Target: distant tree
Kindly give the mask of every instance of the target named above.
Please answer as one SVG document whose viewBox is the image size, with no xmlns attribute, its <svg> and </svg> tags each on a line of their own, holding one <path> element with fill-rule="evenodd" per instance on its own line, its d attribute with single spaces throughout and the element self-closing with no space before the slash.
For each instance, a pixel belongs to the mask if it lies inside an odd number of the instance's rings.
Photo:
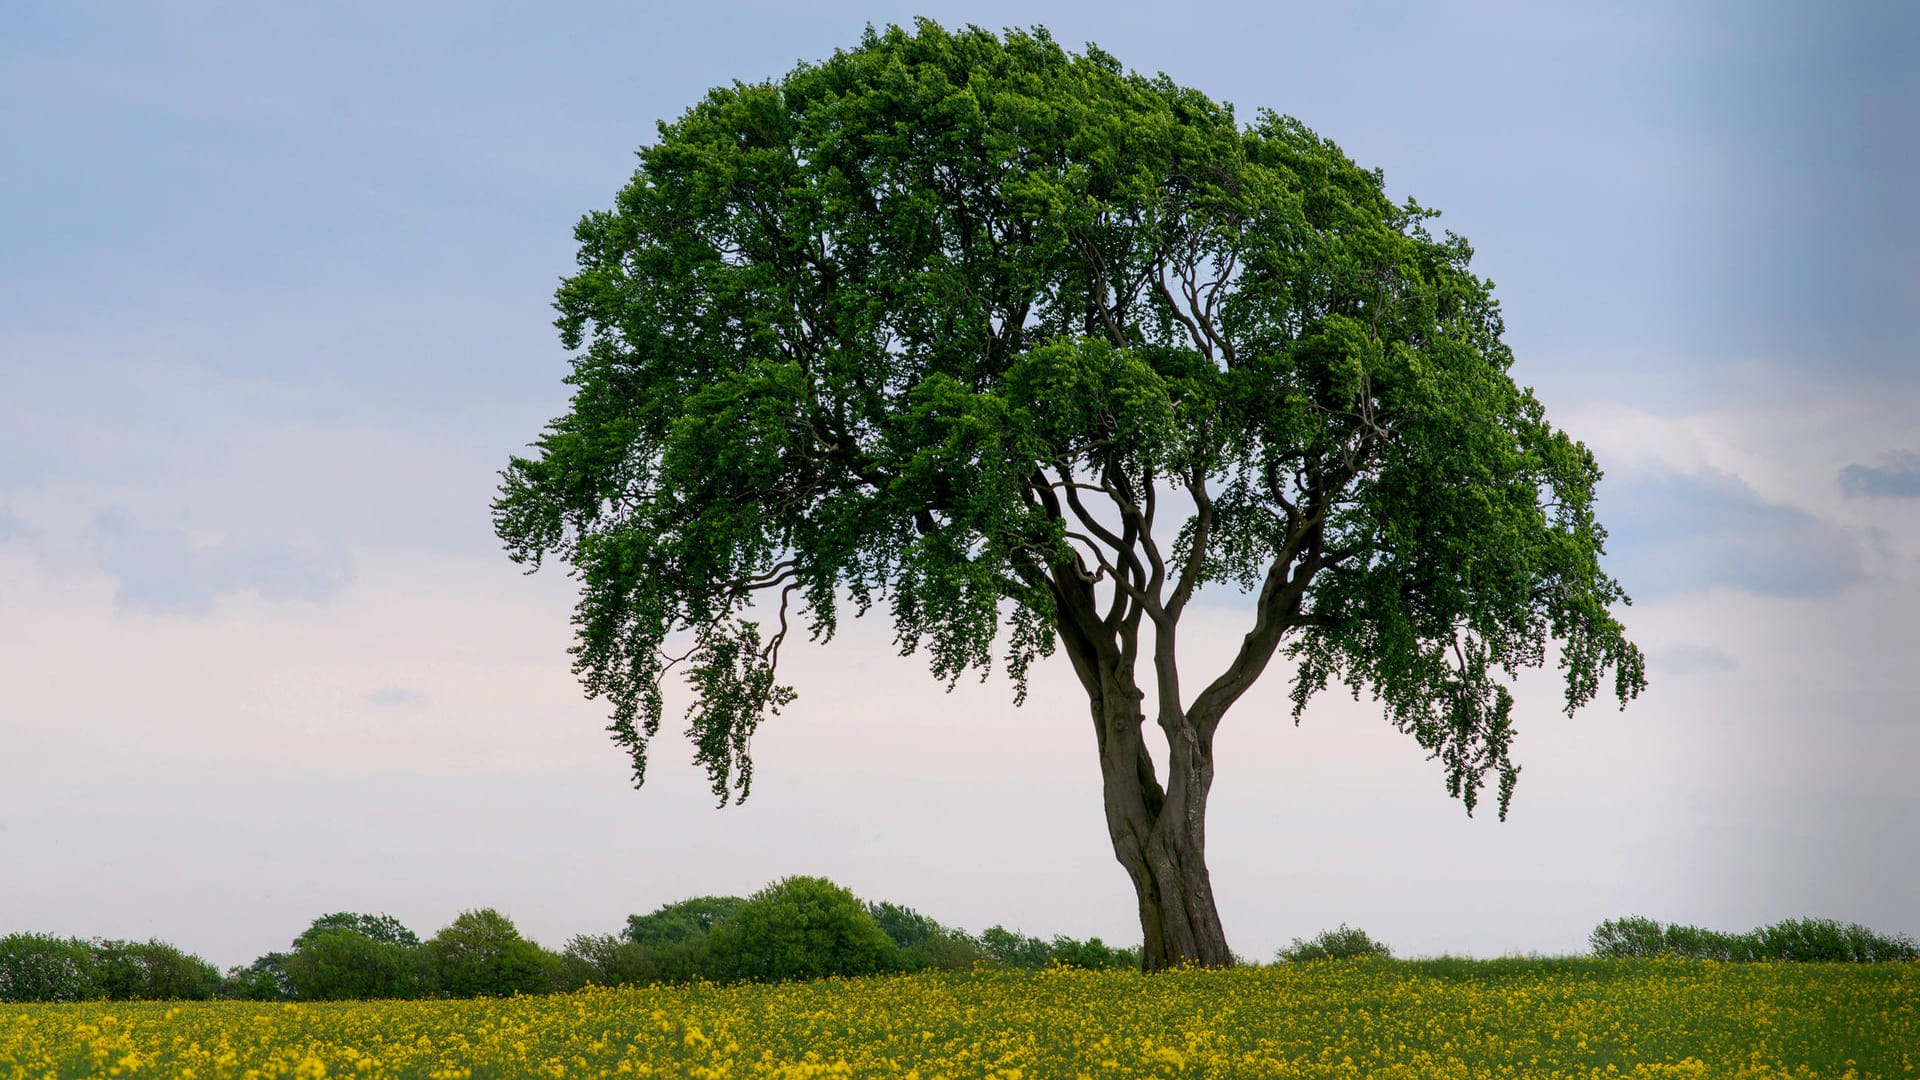
<svg viewBox="0 0 1920 1080">
<path fill-rule="evenodd" d="M 314 929 L 300 936 L 293 951 L 283 961 L 286 983 L 295 998 L 302 1000 L 356 1000 L 416 998 L 424 992 L 421 950 L 379 939 L 341 925 Z"/>
<path fill-rule="evenodd" d="M 1783 961 L 1852 962 L 1920 961 L 1920 945 L 1907 935 L 1882 933 L 1855 923 L 1845 923 L 1825 918 L 1785 919 L 1752 931 L 1756 952 L 1763 958 Z"/>
<path fill-rule="evenodd" d="M 91 979 L 92 950 L 88 943 L 76 939 L 29 933 L 13 933 L 0 938 L 0 1003 L 47 1002 L 68 1002 L 88 1000 L 103 996 L 103 991 Z"/>
<path fill-rule="evenodd" d="M 1082 941 L 1064 935 L 1055 937 L 1050 944 L 1050 964 L 1093 970 L 1139 967 L 1140 959 L 1137 950 L 1107 946 L 1098 936 Z"/>
<path fill-rule="evenodd" d="M 1004 966 L 1027 969 L 1039 969 L 1047 966 L 1053 958 L 1053 950 L 1049 943 L 1037 937 L 1025 935 L 996 924 L 982 932 L 977 939 L 983 952 L 994 961 Z"/>
<path fill-rule="evenodd" d="M 820 877 L 794 876 L 778 881 L 755 893 L 732 916 L 716 925 L 711 940 L 716 970 L 730 978 L 769 981 L 872 974 L 885 968 L 891 943 L 865 907 L 848 890 Z"/>
<path fill-rule="evenodd" d="M 1907 936 L 1880 933 L 1861 925 L 1820 918 L 1788 919 L 1740 934 L 1711 930 L 1684 924 L 1664 924 L 1641 915 L 1602 921 L 1589 936 L 1590 949 L 1595 956 L 1609 958 L 1644 958 L 1664 956 L 1732 962 L 1773 961 L 1858 962 L 1920 960 L 1920 945 Z"/>
<path fill-rule="evenodd" d="M 709 896 L 692 898 L 668 904 L 647 915 L 630 915 L 624 935 L 630 941 L 643 945 L 657 945 L 706 939 L 717 924 L 734 914 L 745 902 L 742 898 Z"/>
<path fill-rule="evenodd" d="M 521 936 L 509 918 L 491 908 L 465 911 L 423 946 L 428 968 L 439 992 L 454 997 L 506 997 L 518 993 L 546 993 L 554 988 L 561 974 L 560 958 Z"/>
<path fill-rule="evenodd" d="M 90 977 L 108 999 L 115 1000 L 205 1000 L 213 998 L 219 990 L 221 979 L 218 969 L 204 960 L 158 940 L 143 942 L 97 939 L 91 942 Z"/>
<path fill-rule="evenodd" d="M 1642 916 L 1629 915 L 1618 919 L 1603 920 L 1589 935 L 1589 947 L 1594 956 L 1605 958 L 1655 957 L 1667 951 L 1663 928 L 1658 921 Z"/>
<path fill-rule="evenodd" d="M 1130 72 L 1097 47 L 1070 55 L 1044 32 L 950 32 L 924 19 L 769 82 L 721 87 L 661 131 L 613 206 L 578 223 L 578 270 L 557 293 L 561 342 L 573 351 L 571 408 L 505 469 L 493 520 L 513 560 L 565 559 L 580 582 L 575 667 L 589 695 L 610 700 L 613 732 L 640 782 L 666 707 L 662 678 L 680 669 L 692 692 L 686 730 L 721 802 L 749 794 L 752 733 L 794 697 L 776 667 L 796 615 L 815 639 L 831 638 L 844 610 L 886 603 L 904 651 L 927 647 L 934 675 L 949 684 L 1002 654 L 1022 702 L 1031 663 L 1061 646 L 1088 697 L 1110 840 L 1136 891 L 1146 968 L 1232 962 L 1202 849 L 1219 723 L 1278 655 L 1293 660 L 1292 718 L 1334 682 L 1377 696 L 1389 721 L 1425 748 L 1470 814 L 1490 781 L 1504 818 L 1518 774 L 1509 679 L 1552 658 L 1564 671 L 1568 712 L 1593 699 L 1607 678 L 1622 705 L 1645 686 L 1643 658 L 1611 611 L 1627 597 L 1600 565 L 1605 533 L 1593 512 L 1599 466 L 1513 378 L 1500 308 L 1463 238 L 1429 233 L 1433 210 L 1388 199 L 1383 180 L 1298 121 L 1263 111 L 1249 126 L 1197 91 Z M 1251 593 L 1245 635 L 1227 657 L 1180 650 L 1182 619 L 1197 593 L 1214 585 Z M 1151 758 L 1150 717 L 1169 746 L 1164 772 Z"/>
<path fill-rule="evenodd" d="M 912 948 L 944 935 L 949 931 L 937 921 L 906 906 L 890 902 L 868 902 L 867 910 L 881 930 L 900 948 Z"/>
<path fill-rule="evenodd" d="M 377 941 L 408 948 L 417 948 L 421 943 L 417 935 L 392 916 L 384 913 L 378 915 L 346 912 L 339 912 L 319 916 L 293 943 L 297 949 L 304 940 L 329 929 L 342 929 L 354 931 Z"/>
<path fill-rule="evenodd" d="M 976 942 L 960 930 L 949 927 L 904 905 L 883 901 L 867 903 L 868 912 L 895 946 L 888 966 L 897 970 L 912 971 L 926 969 L 961 970 L 986 957 Z"/>
<path fill-rule="evenodd" d="M 295 997 L 294 987 L 286 966 L 290 954 L 279 952 L 271 952 L 258 958 L 250 964 L 230 968 L 223 979 L 220 996 L 232 1000 L 266 1001 L 288 1000 Z"/>
</svg>

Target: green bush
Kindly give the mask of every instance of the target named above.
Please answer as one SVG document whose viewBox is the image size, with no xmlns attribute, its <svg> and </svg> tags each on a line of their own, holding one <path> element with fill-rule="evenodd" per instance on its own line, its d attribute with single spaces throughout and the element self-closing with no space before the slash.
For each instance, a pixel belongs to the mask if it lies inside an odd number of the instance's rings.
<svg viewBox="0 0 1920 1080">
<path fill-rule="evenodd" d="M 1283 962 L 1372 958 L 1391 958 L 1391 949 L 1385 944 L 1371 939 L 1363 930 L 1349 927 L 1343 923 L 1336 929 L 1323 931 L 1310 940 L 1293 939 L 1290 945 L 1277 951 L 1276 960 Z"/>
<path fill-rule="evenodd" d="M 158 940 L 137 942 L 101 939 L 90 943 L 89 976 L 102 995 L 111 1000 L 208 1000 L 215 997 L 222 983 L 218 969 L 204 960 Z"/>
<path fill-rule="evenodd" d="M 520 935 L 508 917 L 491 908 L 464 912 L 423 946 L 426 967 L 435 988 L 443 995 L 458 997 L 506 997 L 518 993 L 536 994 L 552 991 L 560 981 L 563 965 L 559 957 Z"/>
<path fill-rule="evenodd" d="M 374 938 L 352 929 L 331 925 L 302 934 L 295 949 L 282 960 L 286 990 L 296 999 L 308 1001 L 394 999 L 417 998 L 424 993 L 421 950 Z M 252 984 L 257 993 L 269 993 L 265 980 Z"/>
<path fill-rule="evenodd" d="M 101 997 L 102 993 L 90 976 L 92 956 L 91 947 L 83 941 L 29 933 L 16 933 L 0 938 L 0 1003 L 82 1001 Z"/>
<path fill-rule="evenodd" d="M 864 906 L 849 891 L 820 877 L 792 876 L 772 884 L 751 896 L 732 916 L 715 924 L 711 935 L 714 969 L 723 978 L 768 981 L 863 975 L 885 970 L 893 944 Z"/>
</svg>

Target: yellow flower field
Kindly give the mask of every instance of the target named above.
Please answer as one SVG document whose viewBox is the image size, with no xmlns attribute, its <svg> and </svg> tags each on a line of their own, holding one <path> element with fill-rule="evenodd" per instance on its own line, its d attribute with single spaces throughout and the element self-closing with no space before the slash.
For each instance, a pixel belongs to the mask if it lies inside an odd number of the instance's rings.
<svg viewBox="0 0 1920 1080">
<path fill-rule="evenodd" d="M 907 1077 L 932 1078 L 1285 1077 L 1920 1077 L 1920 964 L 1838 965 L 1564 960 L 1319 963 L 1157 975 L 1077 971 L 952 973 L 779 985 L 624 988 L 501 1000 L 274 1005 L 231 1002 L 0 1006 L 0 1079 L 85 1076 L 272 1077 Z"/>
</svg>

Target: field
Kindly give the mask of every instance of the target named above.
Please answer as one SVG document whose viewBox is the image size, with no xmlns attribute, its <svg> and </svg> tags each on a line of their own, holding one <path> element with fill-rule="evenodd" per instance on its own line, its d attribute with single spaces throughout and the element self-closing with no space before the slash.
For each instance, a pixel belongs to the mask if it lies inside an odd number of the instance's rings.
<svg viewBox="0 0 1920 1080">
<path fill-rule="evenodd" d="M 770 985 L 629 988 L 500 1000 L 271 1005 L 225 1002 L 0 1006 L 0 1078 L 163 1075 L 186 1077 L 518 1077 L 522 1076 L 1052 1078 L 1105 1077 L 1920 1077 L 1920 962 L 1853 965 L 1518 959 L 1330 962 L 1157 975 L 1060 969 L 1034 973 L 988 971 Z"/>
</svg>

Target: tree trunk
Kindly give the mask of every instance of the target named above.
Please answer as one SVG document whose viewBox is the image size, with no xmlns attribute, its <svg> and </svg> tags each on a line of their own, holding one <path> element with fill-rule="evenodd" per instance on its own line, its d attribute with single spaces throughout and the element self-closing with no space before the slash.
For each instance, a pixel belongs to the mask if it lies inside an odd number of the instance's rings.
<svg viewBox="0 0 1920 1080">
<path fill-rule="evenodd" d="M 1168 786 L 1162 790 L 1143 739 L 1143 718 L 1137 694 L 1115 704 L 1104 718 L 1101 752 L 1106 815 L 1115 854 L 1135 885 L 1143 934 L 1143 969 L 1150 972 L 1186 965 L 1225 967 L 1233 963 L 1215 902 L 1204 854 L 1204 815 L 1213 772 L 1210 747 L 1175 732 Z"/>
</svg>

